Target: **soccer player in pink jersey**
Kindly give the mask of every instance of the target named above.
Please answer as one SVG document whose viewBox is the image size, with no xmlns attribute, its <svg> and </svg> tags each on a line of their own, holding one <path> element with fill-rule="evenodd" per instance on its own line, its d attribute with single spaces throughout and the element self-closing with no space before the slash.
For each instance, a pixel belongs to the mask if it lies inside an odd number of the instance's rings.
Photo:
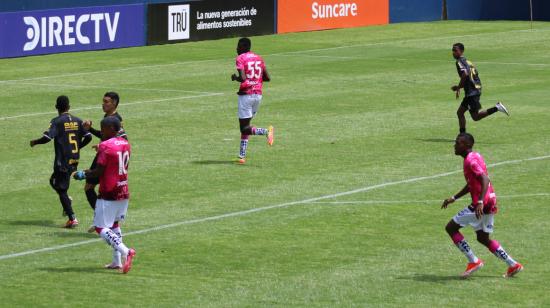
<svg viewBox="0 0 550 308">
<path fill-rule="evenodd" d="M 449 222 L 446 227 L 447 232 L 460 251 L 467 257 L 469 262 L 465 271 L 461 276 L 465 278 L 468 277 L 473 273 L 483 267 L 484 263 L 474 253 L 460 232 L 460 228 L 470 225 L 476 232 L 478 241 L 485 246 L 498 258 L 507 263 L 509 267 L 504 277 L 511 277 L 523 270 L 523 266 L 510 257 L 502 247 L 498 241 L 490 239 L 490 235 L 493 231 L 494 220 L 494 216 L 497 212 L 497 202 L 496 195 L 488 175 L 486 164 L 480 154 L 472 150 L 474 143 L 474 137 L 467 133 L 461 133 L 456 138 L 454 147 L 456 155 L 460 155 L 465 159 L 463 164 L 464 174 L 467 184 L 455 195 L 443 201 L 442 208 L 447 208 L 447 206 L 468 193 L 470 193 L 472 199 L 472 203 L 456 214 Z"/>
<path fill-rule="evenodd" d="M 101 137 L 103 141 L 99 145 L 97 153 L 97 165 L 96 169 L 74 172 L 73 177 L 78 180 L 83 180 L 89 178 L 99 178 L 99 193 L 94 212 L 94 224 L 96 231 L 113 249 L 113 262 L 105 267 L 109 269 L 122 269 L 122 273 L 127 273 L 131 268 L 133 258 L 136 254 L 135 250 L 126 246 L 122 241 L 122 235 L 119 223 L 123 221 L 127 212 L 129 196 L 128 183 L 128 167 L 131 149 L 129 142 L 121 136 L 117 135 L 121 128 L 121 123 L 119 119 L 113 116 L 107 116 L 101 122 Z M 124 263 L 120 262 L 122 258 L 126 261 Z"/>
<path fill-rule="evenodd" d="M 249 136 L 252 135 L 265 135 L 267 138 L 267 143 L 271 146 L 274 141 L 274 130 L 272 125 L 267 128 L 268 129 L 251 126 L 251 120 L 256 114 L 262 99 L 262 93 L 263 81 L 268 82 L 271 80 L 262 58 L 251 51 L 251 41 L 247 38 L 241 38 L 238 43 L 237 48 L 236 68 L 238 73 L 231 76 L 232 81 L 236 81 L 241 82 L 238 93 L 238 113 L 241 135 L 239 158 L 239 163 L 244 164 L 245 162 Z"/>
</svg>

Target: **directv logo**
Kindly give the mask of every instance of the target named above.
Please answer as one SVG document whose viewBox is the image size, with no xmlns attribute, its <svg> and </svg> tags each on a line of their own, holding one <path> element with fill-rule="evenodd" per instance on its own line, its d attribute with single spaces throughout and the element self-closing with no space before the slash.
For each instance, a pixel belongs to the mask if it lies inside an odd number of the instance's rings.
<svg viewBox="0 0 550 308">
<path fill-rule="evenodd" d="M 79 16 L 73 15 L 43 17 L 38 20 L 35 17 L 29 16 L 23 18 L 24 23 L 29 26 L 27 30 L 27 37 L 29 41 L 24 44 L 23 51 L 32 51 L 40 44 L 41 47 L 47 47 L 73 45 L 77 43 L 85 45 L 90 44 L 90 37 L 84 34 L 82 29 L 88 23 L 93 22 L 93 37 L 94 43 L 101 43 L 101 33 L 102 27 L 106 28 L 109 39 L 112 43 L 116 38 L 117 30 L 120 12 L 116 12 L 113 17 L 108 13 L 83 14 Z"/>
<path fill-rule="evenodd" d="M 168 40 L 181 40 L 190 38 L 190 5 L 188 4 L 186 5 L 173 5 L 168 7 Z"/>
</svg>

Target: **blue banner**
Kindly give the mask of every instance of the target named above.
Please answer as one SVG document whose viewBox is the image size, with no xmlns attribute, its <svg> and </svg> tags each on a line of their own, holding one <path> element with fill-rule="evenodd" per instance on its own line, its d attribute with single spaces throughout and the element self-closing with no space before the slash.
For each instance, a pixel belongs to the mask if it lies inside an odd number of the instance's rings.
<svg viewBox="0 0 550 308">
<path fill-rule="evenodd" d="M 145 6 L 142 4 L 117 6 L 76 8 L 21 12 L 0 13 L 0 58 L 13 57 L 67 52 L 141 46 L 145 45 Z"/>
</svg>

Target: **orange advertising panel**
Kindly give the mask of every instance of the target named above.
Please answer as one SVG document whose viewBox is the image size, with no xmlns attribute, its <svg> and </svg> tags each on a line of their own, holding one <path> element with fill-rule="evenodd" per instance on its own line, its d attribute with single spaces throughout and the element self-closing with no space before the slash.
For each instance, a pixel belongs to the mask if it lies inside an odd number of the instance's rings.
<svg viewBox="0 0 550 308">
<path fill-rule="evenodd" d="M 340 28 L 356 27 L 369 25 L 386 24 L 389 22 L 389 0 L 278 0 L 278 33 L 296 32 Z"/>
</svg>

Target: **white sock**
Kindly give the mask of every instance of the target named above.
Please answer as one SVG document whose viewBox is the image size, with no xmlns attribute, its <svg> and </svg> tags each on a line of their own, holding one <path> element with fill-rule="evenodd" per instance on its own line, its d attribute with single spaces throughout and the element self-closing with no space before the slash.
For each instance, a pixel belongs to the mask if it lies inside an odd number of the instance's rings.
<svg viewBox="0 0 550 308">
<path fill-rule="evenodd" d="M 498 258 L 504 261 L 509 265 L 507 266 L 513 266 L 517 264 L 517 262 L 507 254 L 507 252 L 501 247 L 503 246 L 499 246 L 495 251 L 493 254 Z"/>
<path fill-rule="evenodd" d="M 463 254 L 468 258 L 469 262 L 470 263 L 474 263 L 478 262 L 478 259 L 473 252 L 466 240 L 461 240 L 460 242 L 456 243 L 456 245 Z"/>
<path fill-rule="evenodd" d="M 113 248 L 112 263 L 113 264 L 120 266 L 122 265 L 121 256 L 121 254 L 117 249 Z M 120 227 L 115 227 L 117 228 L 113 228 L 112 230 L 116 235 L 120 237 L 120 238 L 122 242 L 122 235 Z"/>
<path fill-rule="evenodd" d="M 246 156 L 247 149 L 248 143 L 248 139 L 241 139 L 240 144 L 239 158 L 245 158 Z"/>
<path fill-rule="evenodd" d="M 122 238 L 117 235 L 110 229 L 109 228 L 105 228 L 101 231 L 100 235 L 106 242 L 120 253 L 123 255 L 127 255 L 129 250 L 122 242 Z"/>
</svg>

